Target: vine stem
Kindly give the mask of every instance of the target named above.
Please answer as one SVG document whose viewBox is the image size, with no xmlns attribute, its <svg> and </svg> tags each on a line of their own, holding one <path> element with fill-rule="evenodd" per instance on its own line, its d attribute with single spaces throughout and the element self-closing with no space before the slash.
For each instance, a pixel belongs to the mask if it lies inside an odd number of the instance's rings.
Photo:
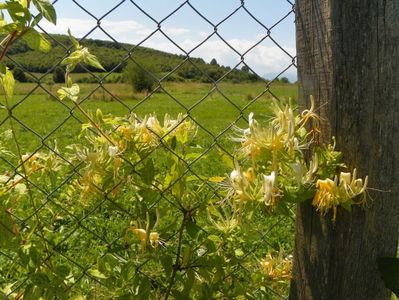
<svg viewBox="0 0 399 300">
<path fill-rule="evenodd" d="M 184 230 L 187 220 L 187 213 L 186 211 L 182 212 L 184 213 L 183 220 L 178 233 L 178 241 L 176 257 L 175 262 L 173 266 L 173 270 L 170 278 L 168 287 L 165 294 L 165 300 L 169 299 L 171 291 L 172 288 L 175 281 L 176 275 L 181 266 L 180 263 L 180 257 L 182 245 L 182 239 Z"/>
<path fill-rule="evenodd" d="M 79 111 L 81 112 L 90 123 L 100 134 L 102 136 L 113 146 L 115 146 L 115 144 L 109 137 L 98 125 L 88 114 L 80 105 L 78 102 L 74 102 Z"/>
</svg>

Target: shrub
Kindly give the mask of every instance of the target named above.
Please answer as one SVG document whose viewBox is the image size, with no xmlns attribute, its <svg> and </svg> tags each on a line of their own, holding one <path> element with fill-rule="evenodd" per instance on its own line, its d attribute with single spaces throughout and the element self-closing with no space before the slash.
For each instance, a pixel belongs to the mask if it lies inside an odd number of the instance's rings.
<svg viewBox="0 0 399 300">
<path fill-rule="evenodd" d="M 18 81 L 23 83 L 27 82 L 27 78 L 23 70 L 19 68 L 15 68 L 13 71 L 14 78 Z"/>
<path fill-rule="evenodd" d="M 63 83 L 65 80 L 65 71 L 60 67 L 56 67 L 53 72 L 53 79 L 54 83 Z"/>
<path fill-rule="evenodd" d="M 125 69 L 124 74 L 125 82 L 131 84 L 133 88 L 136 92 L 152 91 L 154 86 L 156 82 L 155 76 L 153 72 L 154 68 L 148 65 L 144 66 L 140 66 L 133 63 L 129 63 Z"/>
</svg>

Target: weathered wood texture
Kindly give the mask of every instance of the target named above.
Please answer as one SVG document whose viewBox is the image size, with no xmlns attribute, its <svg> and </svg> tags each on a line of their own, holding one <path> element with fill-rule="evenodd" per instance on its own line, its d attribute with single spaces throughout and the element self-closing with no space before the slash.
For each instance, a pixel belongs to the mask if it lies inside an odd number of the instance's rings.
<svg viewBox="0 0 399 300">
<path fill-rule="evenodd" d="M 390 293 L 384 286 L 377 270 L 376 258 L 382 256 L 392 256 L 396 254 L 399 222 L 399 0 L 297 0 L 297 48 L 300 89 L 299 100 L 302 107 L 309 107 L 309 96 L 314 94 L 323 119 L 323 140 L 330 141 L 331 136 L 336 136 L 338 149 L 344 153 L 345 160 L 350 168 L 357 167 L 361 176 L 369 175 L 369 186 L 390 192 L 370 192 L 370 199 L 366 209 L 356 207 L 351 214 L 339 208 L 335 226 L 331 221 L 331 215 L 321 217 L 308 203 L 298 206 L 297 217 L 293 277 L 289 299 L 341 300 L 350 299 L 379 300 L 390 299 Z"/>
</svg>

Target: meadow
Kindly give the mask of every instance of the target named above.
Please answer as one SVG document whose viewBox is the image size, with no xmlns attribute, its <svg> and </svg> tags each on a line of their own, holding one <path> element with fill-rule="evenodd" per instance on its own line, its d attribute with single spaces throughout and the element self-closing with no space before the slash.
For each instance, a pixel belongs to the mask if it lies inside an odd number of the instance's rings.
<svg viewBox="0 0 399 300">
<path fill-rule="evenodd" d="M 88 113 L 94 113 L 99 108 L 104 115 L 125 116 L 132 112 L 143 118 L 145 114 L 155 114 L 161 118 L 167 113 L 173 118 L 180 113 L 187 113 L 199 124 L 198 143 L 205 148 L 210 145 L 217 139 L 222 145 L 231 144 L 225 140 L 232 134 L 231 127 L 233 123 L 242 127 L 246 127 L 246 119 L 251 111 L 258 120 L 266 119 L 269 111 L 269 103 L 274 96 L 280 99 L 296 99 L 297 85 L 291 84 L 273 83 L 267 91 L 265 83 L 221 83 L 216 86 L 204 83 L 186 83 L 165 82 L 153 94 L 135 93 L 129 85 L 119 83 L 111 84 L 80 84 L 81 92 L 81 105 Z M 28 153 L 56 141 L 60 150 L 74 143 L 78 137 L 81 129 L 81 124 L 87 122 L 82 115 L 78 112 L 73 103 L 59 101 L 56 96 L 59 85 L 45 83 L 39 85 L 35 83 L 19 83 L 16 87 L 15 96 L 12 102 L 12 114 L 19 144 L 23 153 Z M 0 110 L 0 131 L 9 129 L 10 123 L 6 110 Z"/>
</svg>

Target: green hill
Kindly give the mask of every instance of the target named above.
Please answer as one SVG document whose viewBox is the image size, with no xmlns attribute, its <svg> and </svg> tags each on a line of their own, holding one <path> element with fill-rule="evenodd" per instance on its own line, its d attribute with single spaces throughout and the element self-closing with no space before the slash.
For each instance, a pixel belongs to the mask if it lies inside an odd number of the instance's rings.
<svg viewBox="0 0 399 300">
<path fill-rule="evenodd" d="M 231 71 L 224 79 L 235 82 L 248 82 L 261 80 L 261 78 L 251 72 L 245 67 L 241 70 L 231 70 L 230 67 L 219 66 L 214 60 L 210 65 L 200 58 L 190 58 L 190 61 L 183 55 L 172 54 L 149 48 L 100 40 L 86 39 L 80 43 L 85 46 L 89 47 L 90 51 L 97 56 L 106 70 L 121 73 L 129 61 L 129 52 L 132 59 L 142 65 L 148 67 L 160 77 L 165 76 L 179 65 L 182 64 L 173 74 L 167 77 L 167 80 L 174 81 L 191 81 L 210 82 L 218 79 Z M 51 35 L 47 38 L 51 41 L 53 48 L 50 53 L 43 53 L 31 50 L 23 40 L 17 41 L 9 51 L 8 54 L 7 64 L 12 68 L 19 66 L 26 71 L 37 73 L 45 73 L 54 68 L 66 55 L 67 50 L 72 46 L 67 35 Z M 75 70 L 76 73 L 84 73 L 89 71 L 80 65 Z M 95 72 L 100 70 L 88 69 Z"/>
</svg>

